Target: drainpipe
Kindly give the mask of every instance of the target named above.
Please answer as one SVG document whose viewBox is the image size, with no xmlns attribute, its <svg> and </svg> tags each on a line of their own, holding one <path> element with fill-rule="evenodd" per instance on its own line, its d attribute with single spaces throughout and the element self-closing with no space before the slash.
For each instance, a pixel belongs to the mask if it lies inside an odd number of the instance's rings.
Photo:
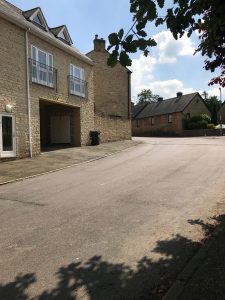
<svg viewBox="0 0 225 300">
<path fill-rule="evenodd" d="M 25 33 L 26 51 L 26 82 L 27 96 L 27 100 L 28 116 L 28 120 L 29 138 L 29 149 L 30 157 L 34 156 L 33 155 L 32 150 L 32 138 L 31 121 L 31 113 L 30 96 L 30 88 L 29 83 L 30 79 L 29 70 L 29 50 L 28 35 L 29 30 L 30 32 L 30 27 L 29 29 L 28 27 Z"/>
</svg>

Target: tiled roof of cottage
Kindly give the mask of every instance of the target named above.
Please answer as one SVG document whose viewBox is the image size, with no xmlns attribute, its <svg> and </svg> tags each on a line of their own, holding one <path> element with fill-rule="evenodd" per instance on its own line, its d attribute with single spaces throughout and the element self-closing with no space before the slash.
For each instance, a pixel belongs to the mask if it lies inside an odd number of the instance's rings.
<svg viewBox="0 0 225 300">
<path fill-rule="evenodd" d="M 137 104 L 132 107 L 132 118 L 135 118 L 148 104 L 149 103 L 144 103 L 142 104 Z"/>
<path fill-rule="evenodd" d="M 136 117 L 136 119 L 145 118 L 158 115 L 169 114 L 178 112 L 182 112 L 195 96 L 197 95 L 201 96 L 197 93 L 193 93 L 189 94 L 180 96 L 152 103 L 150 103 L 144 107 L 144 108 Z"/>
<path fill-rule="evenodd" d="M 75 55 L 79 57 L 83 60 L 90 64 L 93 64 L 92 60 L 88 57 L 82 53 L 76 48 L 73 46 L 66 44 L 62 41 L 56 38 L 54 34 L 49 30 L 44 30 L 40 28 L 31 22 L 26 19 L 27 17 L 28 19 L 30 14 L 31 16 L 37 8 L 32 9 L 28 11 L 24 12 L 20 9 L 5 0 L 0 0 L 0 15 L 4 16 L 13 21 L 21 26 L 25 28 L 30 28 L 32 33 L 36 33 L 44 38 L 49 40 L 49 42 L 53 41 L 62 47 L 66 50 Z"/>
</svg>

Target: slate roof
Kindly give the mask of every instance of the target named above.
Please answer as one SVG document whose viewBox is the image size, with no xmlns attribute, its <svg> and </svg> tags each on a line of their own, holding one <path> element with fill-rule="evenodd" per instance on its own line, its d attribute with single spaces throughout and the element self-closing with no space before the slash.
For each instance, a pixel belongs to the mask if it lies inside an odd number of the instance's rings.
<svg viewBox="0 0 225 300">
<path fill-rule="evenodd" d="M 136 119 L 145 118 L 158 115 L 169 114 L 183 111 L 196 95 L 197 95 L 201 96 L 197 93 L 190 93 L 192 94 L 183 95 L 180 97 L 176 97 L 152 103 L 150 103 L 146 106 L 144 108 L 137 116 L 136 114 Z"/>
<path fill-rule="evenodd" d="M 144 103 L 142 104 L 137 104 L 132 107 L 132 118 L 135 118 L 148 104 L 149 103 Z"/>
<path fill-rule="evenodd" d="M 33 24 L 33 23 L 28 21 L 26 18 L 27 17 L 33 13 L 37 8 L 32 9 L 28 11 L 24 12 L 22 10 L 5 0 L 0 0 L 0 14 L 8 18 L 6 19 L 11 19 L 11 20 L 16 22 L 16 24 L 19 24 L 25 28 L 30 28 L 32 33 L 38 33 L 38 34 L 43 36 L 43 38 L 48 38 L 49 42 L 53 41 L 53 40 L 62 46 L 63 44 L 64 49 L 77 56 L 84 60 L 90 64 L 93 64 L 92 60 L 88 57 L 82 53 L 76 48 L 73 46 L 66 44 L 62 41 L 56 38 L 52 32 L 50 31 L 46 31 Z M 25 13 L 26 17 L 23 14 Z"/>
</svg>

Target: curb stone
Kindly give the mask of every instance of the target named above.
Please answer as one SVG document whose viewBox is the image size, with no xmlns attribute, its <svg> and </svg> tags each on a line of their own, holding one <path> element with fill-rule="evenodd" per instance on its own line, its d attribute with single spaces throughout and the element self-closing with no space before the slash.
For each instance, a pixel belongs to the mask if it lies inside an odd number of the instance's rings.
<svg viewBox="0 0 225 300">
<path fill-rule="evenodd" d="M 205 242 L 197 252 L 189 261 L 182 271 L 180 273 L 173 284 L 170 288 L 166 294 L 162 299 L 163 300 L 178 300 L 183 292 L 186 285 L 200 265 L 206 260 L 208 253 L 209 249 L 210 249 L 217 238 L 220 232 L 224 231 L 224 226 L 215 229 Z"/>
<path fill-rule="evenodd" d="M 0 182 L 0 186 L 16 182 L 22 181 L 28 179 L 34 178 L 39 176 L 48 174 L 66 169 L 71 167 L 90 163 L 116 154 L 127 150 L 132 148 L 133 147 L 140 145 L 139 143 L 137 144 L 127 148 L 103 155 L 89 160 L 77 163 L 75 163 L 59 168 L 54 169 L 49 171 L 39 173 L 27 176 L 21 177 L 14 179 L 2 182 Z"/>
</svg>

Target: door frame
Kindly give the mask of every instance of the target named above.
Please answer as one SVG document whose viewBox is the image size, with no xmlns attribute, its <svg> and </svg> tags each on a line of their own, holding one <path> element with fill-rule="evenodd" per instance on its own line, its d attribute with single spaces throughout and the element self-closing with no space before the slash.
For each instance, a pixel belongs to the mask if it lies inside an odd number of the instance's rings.
<svg viewBox="0 0 225 300">
<path fill-rule="evenodd" d="M 16 141 L 15 124 L 15 116 L 14 114 L 6 113 L 0 113 L 0 158 L 16 157 Z M 7 117 L 11 117 L 12 119 L 12 127 L 13 149 L 12 151 L 3 151 L 3 147 L 2 130 L 2 117 L 5 117 L 3 116 Z"/>
</svg>

